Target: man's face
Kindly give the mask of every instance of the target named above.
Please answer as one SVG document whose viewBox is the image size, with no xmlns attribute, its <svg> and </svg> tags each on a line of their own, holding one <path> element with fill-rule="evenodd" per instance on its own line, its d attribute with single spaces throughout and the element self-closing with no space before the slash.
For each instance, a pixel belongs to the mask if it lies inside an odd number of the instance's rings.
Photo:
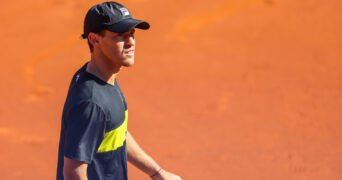
<svg viewBox="0 0 342 180">
<path fill-rule="evenodd" d="M 120 66 L 124 66 L 128 67 L 133 65 L 134 64 L 134 60 L 135 42 L 134 35 L 135 29 L 122 33 L 114 33 L 110 31 L 106 30 L 105 29 L 104 36 L 99 38 L 99 46 L 98 44 L 99 49 L 109 62 L 111 64 L 112 64 L 117 67 Z"/>
</svg>

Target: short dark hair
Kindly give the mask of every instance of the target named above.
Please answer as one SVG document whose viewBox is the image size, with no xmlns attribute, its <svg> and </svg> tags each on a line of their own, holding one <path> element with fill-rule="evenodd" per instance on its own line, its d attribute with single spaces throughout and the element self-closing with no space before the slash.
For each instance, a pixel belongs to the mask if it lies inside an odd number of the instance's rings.
<svg viewBox="0 0 342 180">
<path fill-rule="evenodd" d="M 88 38 L 87 39 L 87 40 L 91 54 L 93 52 L 94 48 L 92 44 L 90 42 Z M 102 37 L 106 36 L 105 35 L 105 30 L 101 30 L 98 32 L 94 32 L 94 33 L 98 34 Z"/>
</svg>

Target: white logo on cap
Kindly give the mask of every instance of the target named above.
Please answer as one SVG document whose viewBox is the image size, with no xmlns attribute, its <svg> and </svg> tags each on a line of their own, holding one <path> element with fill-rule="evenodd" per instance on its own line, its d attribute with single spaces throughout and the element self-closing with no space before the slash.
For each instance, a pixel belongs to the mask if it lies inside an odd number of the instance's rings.
<svg viewBox="0 0 342 180">
<path fill-rule="evenodd" d="M 120 8 L 121 11 L 124 16 L 130 15 L 129 14 L 129 13 L 127 9 L 125 8 Z"/>
</svg>

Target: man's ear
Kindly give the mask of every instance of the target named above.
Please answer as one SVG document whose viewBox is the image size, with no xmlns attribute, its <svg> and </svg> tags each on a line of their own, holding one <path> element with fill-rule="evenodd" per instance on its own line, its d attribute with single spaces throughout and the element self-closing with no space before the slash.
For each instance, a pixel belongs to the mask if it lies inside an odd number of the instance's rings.
<svg viewBox="0 0 342 180">
<path fill-rule="evenodd" d="M 97 34 L 93 33 L 89 33 L 88 36 L 88 38 L 90 42 L 93 46 L 98 46 L 99 44 L 99 39 L 98 41 L 99 36 Z"/>
</svg>

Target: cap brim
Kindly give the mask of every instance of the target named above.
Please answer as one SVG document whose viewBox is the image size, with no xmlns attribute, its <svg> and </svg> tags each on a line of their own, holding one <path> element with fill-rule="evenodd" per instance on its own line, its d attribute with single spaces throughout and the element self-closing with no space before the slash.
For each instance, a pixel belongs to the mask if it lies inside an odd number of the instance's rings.
<svg viewBox="0 0 342 180">
<path fill-rule="evenodd" d="M 127 32 L 128 31 L 134 28 L 137 28 L 146 30 L 150 28 L 150 24 L 144 21 L 134 19 L 128 18 L 130 19 L 125 19 L 106 28 L 108 30 L 112 32 L 119 33 Z"/>
</svg>

